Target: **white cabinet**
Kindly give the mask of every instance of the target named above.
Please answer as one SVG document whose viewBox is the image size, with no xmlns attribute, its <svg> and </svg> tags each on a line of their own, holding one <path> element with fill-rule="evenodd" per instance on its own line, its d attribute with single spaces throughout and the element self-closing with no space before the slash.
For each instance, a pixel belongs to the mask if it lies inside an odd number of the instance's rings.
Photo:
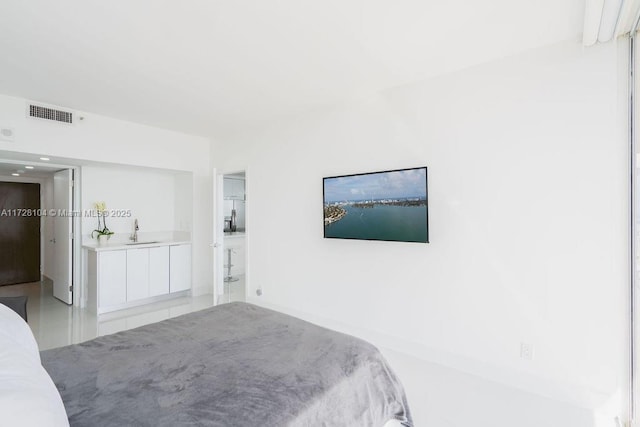
<svg viewBox="0 0 640 427">
<path fill-rule="evenodd" d="M 149 296 L 155 296 L 164 295 L 169 293 L 169 275 L 170 268 L 169 253 L 170 251 L 168 246 L 149 248 Z"/>
<path fill-rule="evenodd" d="M 126 250 L 126 298 L 127 302 L 143 299 L 149 297 L 149 249 L 132 249 Z"/>
<path fill-rule="evenodd" d="M 191 289 L 191 245 L 185 244 L 187 245 L 178 245 L 170 246 L 170 289 L 169 287 L 171 293 L 187 290 Z"/>
<path fill-rule="evenodd" d="M 223 183 L 223 193 L 224 199 L 229 200 L 245 200 L 245 179 L 228 178 L 224 178 Z"/>
<path fill-rule="evenodd" d="M 168 297 L 173 293 L 191 290 L 191 244 L 179 244 L 139 248 L 126 248 L 126 246 L 108 250 L 89 250 L 88 257 L 88 298 L 87 307 L 98 314 L 157 301 L 162 296 Z"/>
<path fill-rule="evenodd" d="M 105 307 L 125 304 L 127 297 L 127 263 L 125 251 L 109 251 L 98 253 L 97 260 L 97 277 L 98 299 L 98 307 Z"/>
<path fill-rule="evenodd" d="M 170 269 L 169 250 L 169 246 L 151 248 L 133 249 L 126 250 L 127 254 L 127 302 L 143 299 L 150 297 L 169 294 L 169 283 L 170 279 L 169 274 Z"/>
</svg>

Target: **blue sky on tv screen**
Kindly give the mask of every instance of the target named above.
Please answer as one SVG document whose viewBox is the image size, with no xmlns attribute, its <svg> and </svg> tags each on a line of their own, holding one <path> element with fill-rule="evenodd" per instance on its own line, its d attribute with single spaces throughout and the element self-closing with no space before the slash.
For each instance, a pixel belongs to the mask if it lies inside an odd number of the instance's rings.
<svg viewBox="0 0 640 427">
<path fill-rule="evenodd" d="M 413 198 L 426 198 L 426 168 L 418 168 L 398 171 L 374 173 L 361 175 L 331 178 L 326 178 L 324 182 L 325 202 L 352 201 Z"/>
</svg>

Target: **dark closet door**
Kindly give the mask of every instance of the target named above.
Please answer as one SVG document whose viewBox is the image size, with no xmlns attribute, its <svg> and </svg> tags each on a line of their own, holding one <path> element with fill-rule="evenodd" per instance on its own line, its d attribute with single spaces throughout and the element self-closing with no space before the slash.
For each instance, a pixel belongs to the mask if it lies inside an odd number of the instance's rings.
<svg viewBox="0 0 640 427">
<path fill-rule="evenodd" d="M 5 182 L 0 182 L 0 285 L 40 281 L 40 219 L 38 215 L 40 208 L 40 184 Z"/>
</svg>

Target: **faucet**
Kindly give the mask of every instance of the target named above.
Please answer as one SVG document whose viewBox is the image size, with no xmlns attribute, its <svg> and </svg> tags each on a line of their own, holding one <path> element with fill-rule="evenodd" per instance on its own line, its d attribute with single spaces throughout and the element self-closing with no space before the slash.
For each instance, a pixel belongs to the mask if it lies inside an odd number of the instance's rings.
<svg viewBox="0 0 640 427">
<path fill-rule="evenodd" d="M 139 231 L 138 219 L 136 218 L 134 222 L 134 231 L 130 238 L 133 242 L 137 242 L 138 240 L 138 229 Z"/>
</svg>

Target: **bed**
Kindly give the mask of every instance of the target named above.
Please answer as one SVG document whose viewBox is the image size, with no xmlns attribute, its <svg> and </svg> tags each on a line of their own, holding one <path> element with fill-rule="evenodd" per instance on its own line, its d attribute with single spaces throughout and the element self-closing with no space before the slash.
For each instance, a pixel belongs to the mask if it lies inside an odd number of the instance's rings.
<svg viewBox="0 0 640 427">
<path fill-rule="evenodd" d="M 281 313 L 245 303 L 230 303 L 82 343 L 41 352 L 42 363 L 59 390 L 70 424 L 74 426 L 114 426 L 131 425 L 172 426 L 357 426 L 413 425 L 402 386 L 378 350 L 367 342 L 329 330 Z"/>
<path fill-rule="evenodd" d="M 28 325 L 20 315 L 4 304 L 0 304 L 0 425 L 5 426 L 38 427 L 42 426 L 61 427 L 68 426 L 67 416 L 60 396 L 54 384 L 42 366 L 37 344 L 33 335 Z"/>
</svg>

